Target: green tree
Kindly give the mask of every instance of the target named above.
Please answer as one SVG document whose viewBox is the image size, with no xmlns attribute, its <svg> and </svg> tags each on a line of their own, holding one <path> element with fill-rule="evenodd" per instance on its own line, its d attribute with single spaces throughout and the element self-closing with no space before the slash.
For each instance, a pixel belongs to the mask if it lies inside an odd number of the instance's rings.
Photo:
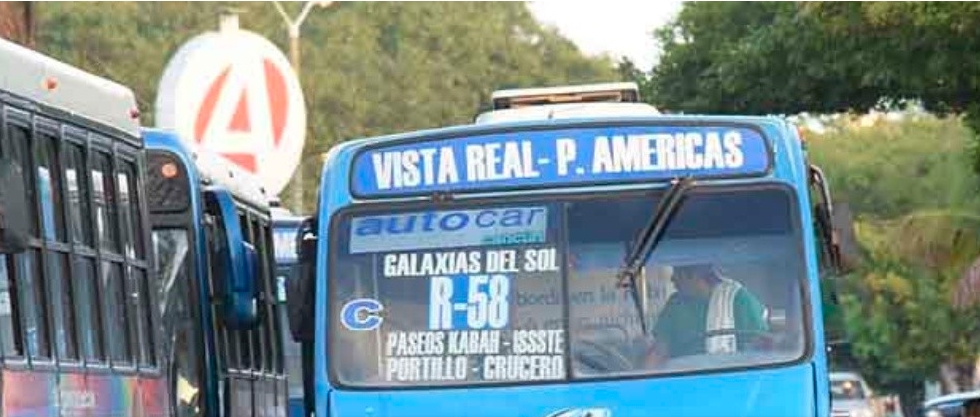
<svg viewBox="0 0 980 417">
<path fill-rule="evenodd" d="M 980 252 L 980 216 L 976 215 L 980 206 L 975 189 L 978 179 L 965 162 L 970 132 L 958 118 L 920 117 L 898 123 L 883 122 L 865 128 L 846 117 L 833 124 L 831 134 L 807 136 L 810 155 L 830 178 L 835 200 L 849 202 L 857 217 L 855 228 L 865 258 L 861 267 L 838 283 L 842 319 L 853 354 L 864 373 L 876 386 L 887 391 L 902 392 L 905 406 L 918 404 L 923 380 L 937 378 L 944 380 L 949 391 L 967 387 L 972 374 L 970 366 L 980 345 L 975 309 L 964 311 L 955 309 L 950 302 L 960 276 Z"/>
<path fill-rule="evenodd" d="M 974 52 L 980 50 L 980 5 L 973 3 L 887 3 L 871 2 L 849 3 L 823 2 L 787 3 L 691 3 L 686 4 L 673 22 L 656 33 L 663 50 L 661 63 L 653 69 L 655 100 L 678 110 L 707 112 L 782 113 L 864 110 L 880 104 L 882 99 L 921 99 L 929 109 L 946 111 L 967 111 L 974 103 L 980 77 L 980 60 Z"/>
<path fill-rule="evenodd" d="M 342 2 L 312 12 L 302 28 L 302 83 L 308 110 L 308 140 L 304 151 L 303 178 L 318 178 L 318 155 L 339 142 L 359 137 L 470 122 L 494 89 L 506 86 L 534 86 L 620 79 L 611 61 L 584 57 L 569 40 L 538 24 L 523 3 L 439 3 Z M 153 105 L 164 66 L 180 45 L 199 33 L 216 29 L 219 12 L 230 7 L 240 11 L 242 28 L 260 33 L 287 51 L 286 29 L 271 3 L 186 3 L 171 2 L 65 3 L 39 4 L 38 48 L 60 59 L 130 86 L 136 91 L 146 124 L 152 124 Z M 306 186 L 304 211 L 311 209 L 316 190 Z M 300 5 L 286 4 L 294 15 Z"/>
</svg>

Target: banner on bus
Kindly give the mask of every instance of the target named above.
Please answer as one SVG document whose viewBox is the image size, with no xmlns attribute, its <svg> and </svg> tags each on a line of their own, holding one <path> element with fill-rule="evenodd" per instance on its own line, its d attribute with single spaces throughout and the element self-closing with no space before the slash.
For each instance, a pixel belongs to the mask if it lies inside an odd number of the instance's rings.
<svg viewBox="0 0 980 417">
<path fill-rule="evenodd" d="M 350 184 L 357 197 L 391 197 L 429 194 L 442 191 L 467 192 L 660 181 L 689 176 L 696 178 L 729 178 L 766 175 L 771 167 L 771 153 L 767 142 L 759 130 L 742 126 L 644 126 L 594 127 L 545 130 L 519 130 L 466 137 L 456 137 L 370 148 L 356 155 Z"/>
</svg>

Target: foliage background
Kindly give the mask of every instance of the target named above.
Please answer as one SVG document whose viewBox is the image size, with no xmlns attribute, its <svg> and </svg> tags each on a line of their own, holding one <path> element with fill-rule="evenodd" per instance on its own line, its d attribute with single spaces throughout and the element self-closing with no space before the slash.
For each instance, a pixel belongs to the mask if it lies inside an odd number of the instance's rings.
<svg viewBox="0 0 980 417">
<path fill-rule="evenodd" d="M 410 2 L 336 2 L 326 8 L 314 8 L 301 28 L 301 83 L 306 99 L 309 126 L 303 164 L 304 178 L 318 178 L 319 154 L 341 141 L 372 135 L 470 122 L 495 88 L 520 85 L 541 85 L 601 81 L 618 78 L 609 60 L 584 57 L 569 40 L 538 24 L 522 2 Z M 167 62 L 181 44 L 202 32 L 216 29 L 221 11 L 239 11 L 241 27 L 269 38 L 286 53 L 289 44 L 285 24 L 271 2 L 128 2 L 92 3 L 58 2 L 38 4 L 37 47 L 45 53 L 130 86 L 136 91 L 145 124 L 151 124 L 157 84 Z M 304 187 L 304 211 L 311 210 L 315 187 Z M 283 2 L 289 16 L 298 16 L 302 2 Z"/>
</svg>

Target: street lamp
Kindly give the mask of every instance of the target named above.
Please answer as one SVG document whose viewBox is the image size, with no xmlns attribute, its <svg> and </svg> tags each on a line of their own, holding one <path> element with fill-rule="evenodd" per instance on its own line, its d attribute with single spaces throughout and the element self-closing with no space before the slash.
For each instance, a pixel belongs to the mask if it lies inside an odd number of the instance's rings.
<svg viewBox="0 0 980 417">
<path fill-rule="evenodd" d="M 287 28 L 288 34 L 290 41 L 290 59 L 292 68 L 298 80 L 300 75 L 300 52 L 299 43 L 301 26 L 314 6 L 325 8 L 331 5 L 333 1 L 309 1 L 305 3 L 303 8 L 298 17 L 294 21 L 285 11 L 278 1 L 272 2 L 282 17 Z M 302 212 L 303 190 L 303 177 L 302 162 L 296 169 L 293 193 L 294 207 L 297 211 Z"/>
</svg>

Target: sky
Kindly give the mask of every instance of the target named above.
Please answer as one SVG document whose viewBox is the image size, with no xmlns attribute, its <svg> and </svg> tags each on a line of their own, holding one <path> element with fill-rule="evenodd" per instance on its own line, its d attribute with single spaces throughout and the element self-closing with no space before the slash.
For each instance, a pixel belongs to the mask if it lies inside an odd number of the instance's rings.
<svg viewBox="0 0 980 417">
<path fill-rule="evenodd" d="M 680 10 L 681 0 L 599 0 L 574 2 L 567 0 L 530 1 L 527 6 L 542 24 L 555 26 L 561 34 L 573 41 L 585 54 L 592 55 L 608 53 L 616 60 L 621 56 L 629 57 L 641 70 L 649 70 L 656 61 L 657 47 L 652 37 L 652 31 L 668 22 Z"/>
</svg>

